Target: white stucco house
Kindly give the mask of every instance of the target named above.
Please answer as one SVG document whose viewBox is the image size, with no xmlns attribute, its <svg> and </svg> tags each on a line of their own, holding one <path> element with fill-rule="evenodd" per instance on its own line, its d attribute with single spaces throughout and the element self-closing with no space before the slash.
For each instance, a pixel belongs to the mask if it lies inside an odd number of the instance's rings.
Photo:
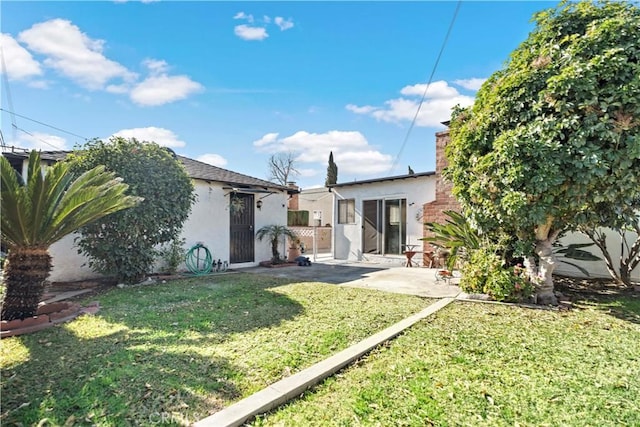
<svg viewBox="0 0 640 427">
<path fill-rule="evenodd" d="M 623 251 L 626 258 L 628 255 L 628 250 L 638 238 L 638 234 L 631 231 L 626 231 L 623 237 L 615 230 L 603 228 L 602 230 L 606 236 L 606 241 L 608 250 L 615 268 L 618 270 L 621 252 Z M 585 269 L 589 274 L 588 278 L 610 278 L 611 276 L 607 269 L 605 261 L 583 261 L 572 259 L 566 260 Z M 566 234 L 560 241 L 561 246 L 567 246 L 571 244 L 588 244 L 593 243 L 586 234 L 579 232 L 572 232 Z M 586 277 L 580 270 L 569 264 L 561 261 L 560 259 L 554 272 L 558 274 L 574 277 Z M 603 253 L 595 244 L 581 249 L 587 251 L 604 260 Z M 640 283 L 640 264 L 631 272 L 631 278 L 632 282 Z M 623 238 L 627 242 L 623 244 Z"/>
<path fill-rule="evenodd" d="M 197 199 L 183 228 L 182 236 L 186 241 L 185 251 L 200 241 L 207 246 L 215 260 L 228 261 L 230 269 L 255 266 L 260 262 L 272 258 L 268 241 L 256 241 L 255 232 L 263 226 L 275 224 L 287 225 L 287 203 L 290 196 L 298 190 L 231 171 L 178 155 L 177 159 L 183 164 L 188 174 L 192 178 Z M 75 235 L 70 235 L 51 246 L 50 253 L 53 259 L 53 268 L 49 281 L 75 281 L 98 277 L 98 274 L 86 267 L 86 257 L 79 255 L 74 243 Z M 2 153 L 14 168 L 22 173 L 26 171 L 29 152 L 24 150 L 14 150 Z M 69 152 L 62 151 L 42 151 L 41 156 L 43 163 L 50 164 L 63 159 Z M 244 206 L 241 211 L 230 209 L 229 204 L 232 196 Z"/>
<path fill-rule="evenodd" d="M 435 172 L 427 172 L 334 184 L 328 187 L 334 195 L 333 250 L 335 259 L 356 260 L 375 260 L 379 262 L 402 263 L 406 261 L 404 253 L 410 251 L 422 252 L 423 244 L 419 239 L 423 237 L 423 206 L 435 200 L 435 192 L 436 179 Z M 420 257 L 414 259 L 419 262 Z"/>
</svg>

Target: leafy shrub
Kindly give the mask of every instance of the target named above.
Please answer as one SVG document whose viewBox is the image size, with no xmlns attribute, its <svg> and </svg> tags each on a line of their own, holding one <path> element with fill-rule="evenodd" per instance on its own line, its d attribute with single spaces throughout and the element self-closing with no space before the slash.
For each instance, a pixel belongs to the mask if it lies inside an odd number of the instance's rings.
<svg viewBox="0 0 640 427">
<path fill-rule="evenodd" d="M 185 260 L 185 251 L 184 246 L 187 241 L 183 238 L 178 239 L 174 239 L 169 243 L 162 246 L 158 251 L 159 256 L 162 258 L 163 263 L 161 271 L 167 274 L 173 274 L 177 273 L 179 265 Z"/>
<path fill-rule="evenodd" d="M 530 297 L 534 291 L 534 285 L 527 279 L 525 271 L 523 268 L 516 266 L 517 267 L 502 268 L 490 271 L 484 286 L 484 293 L 488 294 L 493 299 L 498 301 L 513 302 L 522 301 Z"/>
<path fill-rule="evenodd" d="M 494 247 L 482 247 L 470 251 L 468 262 L 463 265 L 462 272 L 462 277 L 460 283 L 460 288 L 464 291 L 470 293 L 483 293 L 488 278 L 491 272 L 501 269 L 503 263 L 501 258 L 496 253 Z"/>
<path fill-rule="evenodd" d="M 157 256 L 157 245 L 173 240 L 178 236 L 195 200 L 193 185 L 183 166 L 172 152 L 152 142 L 140 142 L 133 138 L 112 137 L 109 141 L 95 140 L 88 143 L 84 149 L 76 151 L 67 157 L 74 172 L 79 173 L 101 164 L 121 177 L 129 186 L 129 193 L 144 198 L 143 202 L 134 208 L 112 214 L 79 230 L 81 234 L 76 240 L 80 252 L 90 257 L 88 263 L 93 270 L 126 283 L 136 283 L 152 270 Z"/>
<path fill-rule="evenodd" d="M 463 266 L 460 287 L 463 291 L 470 293 L 485 293 L 495 300 L 512 302 L 521 301 L 531 296 L 534 290 L 534 286 L 527 278 L 525 269 L 519 266 L 507 267 L 502 259 L 496 252 L 496 246 L 487 246 L 472 251 L 468 262 Z"/>
</svg>

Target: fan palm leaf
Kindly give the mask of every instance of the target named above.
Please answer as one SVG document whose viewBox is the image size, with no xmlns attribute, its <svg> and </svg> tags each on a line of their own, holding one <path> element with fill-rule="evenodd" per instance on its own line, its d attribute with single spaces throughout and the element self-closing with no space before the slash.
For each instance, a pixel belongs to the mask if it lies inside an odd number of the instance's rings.
<svg viewBox="0 0 640 427">
<path fill-rule="evenodd" d="M 39 152 L 33 151 L 29 155 L 27 180 L 23 183 L 6 158 L 0 157 L 0 227 L 3 243 L 9 250 L 5 270 L 6 293 L 2 308 L 2 320 L 10 320 L 34 315 L 44 287 L 44 281 L 52 268 L 48 251 L 49 246 L 81 227 L 114 212 L 137 205 L 142 199 L 126 195 L 128 186 L 101 165 L 76 177 L 71 174 L 69 163 L 59 162 L 43 171 Z"/>
</svg>

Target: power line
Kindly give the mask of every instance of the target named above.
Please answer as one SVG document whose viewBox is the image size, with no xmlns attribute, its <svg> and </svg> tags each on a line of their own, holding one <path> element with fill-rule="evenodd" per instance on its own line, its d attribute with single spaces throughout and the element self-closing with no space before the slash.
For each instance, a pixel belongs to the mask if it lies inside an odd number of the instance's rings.
<svg viewBox="0 0 640 427">
<path fill-rule="evenodd" d="M 89 139 L 85 137 L 74 133 L 45 123 L 16 113 L 15 112 L 6 110 L 7 109 L 0 108 L 0 111 L 3 111 L 21 118 L 34 122 L 39 124 L 56 130 L 76 137 L 81 138 L 86 141 Z M 21 130 L 24 132 L 24 130 L 20 129 Z"/>
<path fill-rule="evenodd" d="M 9 108 L 13 111 L 13 106 L 10 88 L 8 76 L 8 72 L 5 61 L 4 50 L 0 44 L 0 57 L 2 61 L 2 71 L 4 83 L 6 89 L 5 91 Z M 14 127 L 14 132 L 13 139 L 16 139 L 15 129 L 16 123 L 15 119 L 15 115 L 10 113 L 11 117 L 12 124 Z M 4 138 L 2 138 L 2 147 L 5 147 L 4 142 Z"/>
<path fill-rule="evenodd" d="M 29 132 L 14 125 L 13 126 L 15 129 L 25 133 L 51 147 L 57 150 L 62 150 L 62 148 L 58 147 L 43 139 Z"/>
<path fill-rule="evenodd" d="M 433 67 L 423 94 L 415 114 L 408 130 L 403 141 L 400 149 L 388 173 L 390 175 L 396 166 L 403 151 L 408 141 L 410 135 L 414 127 L 423 104 L 426 98 L 427 93 L 445 48 L 455 22 L 462 2 L 462 0 L 458 0 L 455 11 L 442 44 L 436 60 Z"/>
</svg>

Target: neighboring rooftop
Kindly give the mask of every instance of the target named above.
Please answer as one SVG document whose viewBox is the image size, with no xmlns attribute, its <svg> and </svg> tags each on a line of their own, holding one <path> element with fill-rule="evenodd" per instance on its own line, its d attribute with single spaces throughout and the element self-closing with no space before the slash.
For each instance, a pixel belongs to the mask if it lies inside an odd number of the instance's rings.
<svg viewBox="0 0 640 427">
<path fill-rule="evenodd" d="M 180 155 L 176 155 L 176 158 L 182 162 L 188 174 L 191 178 L 200 180 L 220 182 L 227 185 L 241 188 L 254 187 L 261 187 L 267 189 L 272 189 L 285 190 L 289 192 L 298 192 L 296 189 L 228 170 L 202 162 Z M 63 160 L 72 151 L 40 151 L 41 159 L 45 161 L 55 162 Z M 19 159 L 27 159 L 31 150 L 11 147 L 11 151 L 5 151 L 1 154 L 8 158 Z"/>
<path fill-rule="evenodd" d="M 366 184 L 398 180 L 413 179 L 421 177 L 425 177 L 435 175 L 435 172 L 425 172 L 421 173 L 408 174 L 393 176 L 377 178 L 364 180 L 341 183 L 334 184 L 327 186 L 330 188 L 334 188 Z"/>
<path fill-rule="evenodd" d="M 261 187 L 273 189 L 286 190 L 290 192 L 298 192 L 296 189 L 246 175 L 238 173 L 204 163 L 178 154 L 177 158 L 182 162 L 191 178 L 209 181 L 215 181 L 225 183 L 230 185 L 251 186 Z"/>
</svg>

